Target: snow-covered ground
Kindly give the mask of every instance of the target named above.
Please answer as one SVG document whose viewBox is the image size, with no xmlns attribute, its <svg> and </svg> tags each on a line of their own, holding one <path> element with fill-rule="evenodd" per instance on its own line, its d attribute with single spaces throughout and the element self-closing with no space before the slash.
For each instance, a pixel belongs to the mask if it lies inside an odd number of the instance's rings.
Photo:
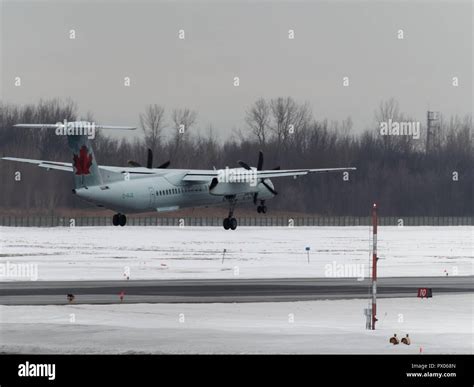
<svg viewBox="0 0 474 387">
<path fill-rule="evenodd" d="M 128 271 L 132 279 L 189 278 L 229 278 L 237 275 L 243 278 L 262 277 L 325 277 L 327 265 L 364 265 L 364 271 L 368 274 L 371 249 L 371 227 L 242 227 L 233 232 L 214 227 L 134 227 L 18 228 L 0 227 L 0 264 L 29 264 L 38 267 L 38 280 L 69 280 L 122 279 Z M 406 227 L 380 227 L 378 236 L 379 266 L 379 276 L 408 276 L 473 275 L 473 228 L 469 226 L 439 227 L 435 226 Z M 0 280 L 26 280 L 9 276 L 3 276 L 0 270 Z M 307 261 L 306 247 L 310 247 L 310 262 Z M 222 262 L 224 248 L 226 257 Z"/>
<path fill-rule="evenodd" d="M 210 304 L 142 304 L 39 306 L 0 306 L 0 352 L 41 353 L 387 353 L 394 354 L 473 353 L 473 295 L 442 295 L 429 299 L 405 298 L 378 300 L 378 322 L 376 331 L 366 331 L 363 308 L 367 306 L 367 300 L 316 301 L 288 303 Z M 409 334 L 413 343 L 409 346 L 404 345 L 392 346 L 388 341 L 395 332 L 399 338 Z"/>
</svg>

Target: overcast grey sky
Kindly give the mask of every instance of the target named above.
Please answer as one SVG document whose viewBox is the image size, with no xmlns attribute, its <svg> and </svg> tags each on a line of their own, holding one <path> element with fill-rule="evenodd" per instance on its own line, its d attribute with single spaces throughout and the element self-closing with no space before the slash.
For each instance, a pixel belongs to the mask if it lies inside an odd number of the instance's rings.
<svg viewBox="0 0 474 387">
<path fill-rule="evenodd" d="M 222 139 L 234 128 L 243 128 L 245 111 L 251 103 L 260 97 L 290 96 L 301 102 L 308 101 L 316 119 L 340 120 L 351 115 L 356 130 L 363 130 L 373 122 L 374 111 L 381 100 L 396 97 L 402 110 L 420 121 L 425 119 L 427 109 L 438 110 L 447 115 L 472 113 L 473 62 L 472 2 L 402 2 L 356 1 L 320 2 L 232 1 L 156 2 L 12 1 L 3 1 L 1 24 L 2 44 L 1 59 L 2 101 L 16 103 L 36 103 L 40 98 L 71 97 L 77 102 L 82 113 L 92 112 L 97 122 L 112 124 L 137 124 L 139 113 L 150 103 L 163 104 L 169 111 L 174 107 L 189 107 L 198 111 L 198 124 L 202 129 L 212 124 Z M 233 87 L 233 76 L 240 76 L 240 87 Z M 342 87 L 343 76 L 349 76 L 350 87 Z M 452 87 L 452 76 L 459 76 L 459 87 Z M 15 76 L 21 76 L 22 87 L 14 86 Z M 131 87 L 122 86 L 126 76 L 131 77 Z M 295 39 L 288 40 L 288 29 L 295 30 Z M 185 30 L 185 40 L 178 40 L 179 29 Z M 404 29 L 404 40 L 397 39 L 398 29 Z M 76 40 L 69 39 L 70 29 L 76 30 Z"/>
</svg>

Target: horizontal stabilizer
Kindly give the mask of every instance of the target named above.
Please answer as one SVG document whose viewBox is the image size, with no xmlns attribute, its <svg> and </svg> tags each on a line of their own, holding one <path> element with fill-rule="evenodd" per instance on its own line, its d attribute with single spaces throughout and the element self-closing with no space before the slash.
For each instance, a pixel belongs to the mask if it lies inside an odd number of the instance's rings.
<svg viewBox="0 0 474 387">
<path fill-rule="evenodd" d="M 66 125 L 64 123 L 48 124 L 17 124 L 13 127 L 23 128 L 27 128 L 44 129 L 42 128 L 53 129 L 62 128 L 66 126 L 77 127 L 93 126 L 95 129 L 130 130 L 135 130 L 137 127 L 127 126 L 120 126 L 102 125 L 96 124 L 92 122 L 82 121 L 77 121 L 73 122 L 67 122 Z"/>
<path fill-rule="evenodd" d="M 43 168 L 59 170 L 73 172 L 72 163 L 58 162 L 49 161 L 32 159 L 17 158 L 9 157 L 8 157 L 2 157 L 3 160 L 13 161 L 27 163 L 31 164 L 36 165 Z"/>
</svg>

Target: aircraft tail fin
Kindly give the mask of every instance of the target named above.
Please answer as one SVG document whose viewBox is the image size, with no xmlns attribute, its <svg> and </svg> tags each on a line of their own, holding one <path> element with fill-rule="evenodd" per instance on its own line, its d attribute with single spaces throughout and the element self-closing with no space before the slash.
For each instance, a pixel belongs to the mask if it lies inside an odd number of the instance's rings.
<svg viewBox="0 0 474 387">
<path fill-rule="evenodd" d="M 72 159 L 74 183 L 75 188 L 79 188 L 91 186 L 103 185 L 103 182 L 94 153 L 88 137 L 84 135 L 68 135 L 68 145 L 73 154 Z"/>
</svg>

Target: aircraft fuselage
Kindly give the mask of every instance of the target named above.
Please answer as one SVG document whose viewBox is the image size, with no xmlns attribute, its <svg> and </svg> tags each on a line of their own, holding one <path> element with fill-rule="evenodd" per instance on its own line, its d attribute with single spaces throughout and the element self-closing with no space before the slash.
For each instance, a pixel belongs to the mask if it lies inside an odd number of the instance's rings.
<svg viewBox="0 0 474 387">
<path fill-rule="evenodd" d="M 183 182 L 178 179 L 174 182 L 167 178 L 154 176 L 137 178 L 106 183 L 101 186 L 96 186 L 77 188 L 73 191 L 77 196 L 100 207 L 103 207 L 124 213 L 136 213 L 152 211 L 173 211 L 183 208 L 215 206 L 224 203 L 230 196 L 238 202 L 252 202 L 256 191 L 259 200 L 271 199 L 274 195 L 260 183 L 255 186 L 245 183 L 231 183 L 234 190 L 231 195 L 212 194 L 207 183 L 199 182 Z M 267 184 L 272 182 L 267 179 Z M 222 185 L 229 183 L 218 183 Z"/>
</svg>

